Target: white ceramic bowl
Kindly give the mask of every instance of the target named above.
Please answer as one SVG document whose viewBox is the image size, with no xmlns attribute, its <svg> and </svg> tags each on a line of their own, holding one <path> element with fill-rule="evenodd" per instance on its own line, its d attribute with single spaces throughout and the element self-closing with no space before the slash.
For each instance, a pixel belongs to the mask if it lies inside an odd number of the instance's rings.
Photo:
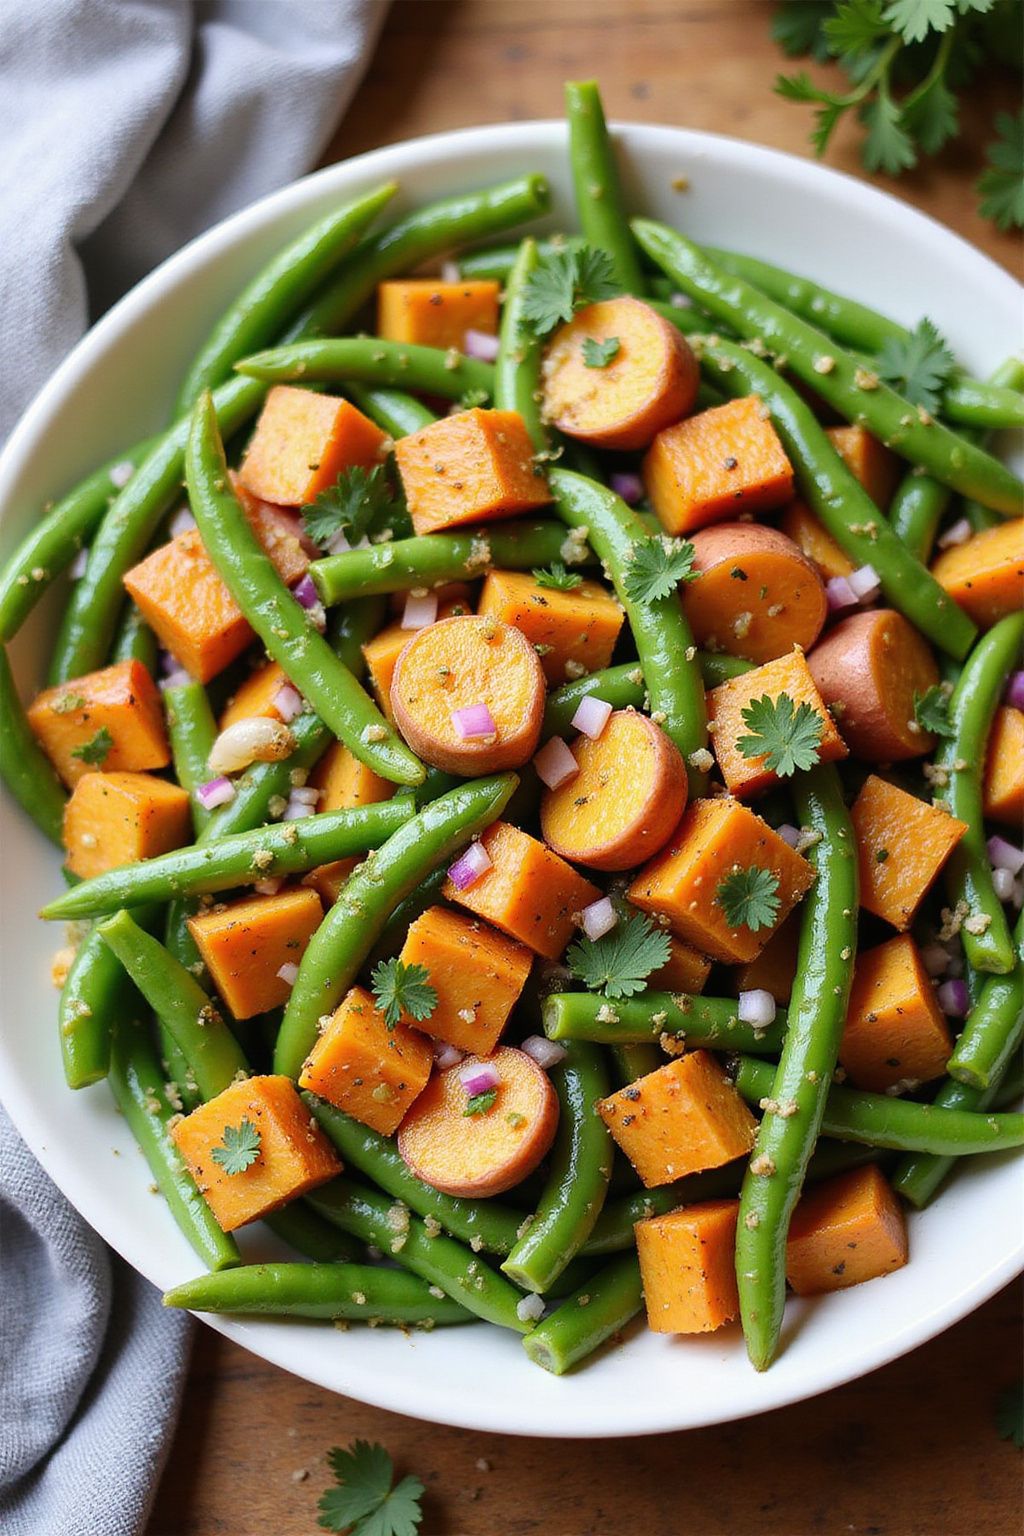
<svg viewBox="0 0 1024 1536">
<path fill-rule="evenodd" d="M 610 1436 L 673 1430 L 751 1415 L 825 1390 L 879 1366 L 951 1325 L 993 1294 L 1024 1262 L 1019 1172 L 1009 1160 L 990 1160 L 960 1175 L 929 1211 L 911 1218 L 911 1263 L 895 1275 L 818 1302 L 789 1304 L 782 1356 L 760 1377 L 748 1366 L 738 1328 L 687 1341 L 638 1331 L 577 1374 L 558 1380 L 529 1363 L 516 1336 L 480 1324 L 417 1336 L 289 1322 L 209 1321 L 249 1349 L 298 1375 L 360 1400 L 420 1418 L 487 1430 L 558 1436 Z M 31 525 L 39 507 L 105 458 L 162 425 L 190 355 L 222 307 L 278 246 L 337 202 L 389 177 L 400 179 L 407 206 L 533 169 L 549 175 L 556 199 L 549 227 L 573 227 L 564 124 L 528 123 L 441 135 L 394 146 L 320 172 L 226 221 L 163 265 L 108 314 L 78 346 L 31 406 L 0 460 L 0 505 L 5 550 Z M 925 312 L 942 328 L 965 363 L 982 376 L 1000 361 L 1019 335 L 1020 291 L 1012 279 L 950 232 L 885 194 L 813 164 L 729 139 L 668 128 L 622 128 L 633 207 L 679 224 L 698 238 L 775 259 L 912 323 Z M 7 1109 L 44 1167 L 103 1237 L 154 1284 L 164 1289 L 197 1273 L 198 1262 L 149 1184 L 149 1174 L 103 1084 L 73 1095 L 63 1084 L 47 965 L 62 936 L 31 915 L 59 888 L 57 858 L 9 799 L 3 806 L 1 1090 Z M 23 690 L 33 686 L 60 595 L 54 592 L 17 641 L 14 661 Z M 671 189 L 681 174 L 690 180 L 685 195 Z M 269 1251 L 257 1232 L 250 1247 Z"/>
</svg>

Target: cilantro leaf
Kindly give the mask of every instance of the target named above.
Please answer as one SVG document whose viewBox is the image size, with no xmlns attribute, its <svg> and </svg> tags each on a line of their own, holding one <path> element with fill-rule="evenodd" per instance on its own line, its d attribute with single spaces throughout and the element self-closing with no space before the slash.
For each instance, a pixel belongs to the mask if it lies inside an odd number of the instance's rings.
<svg viewBox="0 0 1024 1536">
<path fill-rule="evenodd" d="M 585 367 L 598 369 L 607 366 L 618 354 L 621 348 L 619 337 L 612 336 L 600 341 L 592 337 L 584 337 L 582 349 Z"/>
<path fill-rule="evenodd" d="M 322 549 L 326 549 L 338 533 L 344 533 L 350 543 L 355 543 L 368 532 L 372 524 L 380 517 L 395 510 L 397 506 L 383 464 L 368 470 L 360 466 L 353 466 L 341 472 L 334 484 L 318 494 L 312 504 L 303 508 L 303 521 L 307 534 Z"/>
<path fill-rule="evenodd" d="M 911 139 L 903 126 L 901 109 L 888 93 L 880 88 L 878 95 L 862 107 L 859 114 L 868 131 L 862 150 L 862 159 L 866 169 L 896 175 L 916 164 L 917 156 Z"/>
<path fill-rule="evenodd" d="M 790 56 L 809 54 L 823 63 L 828 57 L 829 52 L 823 33 L 822 23 L 827 12 L 819 0 L 783 0 L 774 14 L 771 24 L 771 34 L 775 42 Z"/>
<path fill-rule="evenodd" d="M 245 1171 L 260 1157 L 261 1133 L 246 1116 L 237 1127 L 225 1124 L 222 1142 L 212 1149 L 212 1158 L 228 1175 L 235 1176 Z"/>
<path fill-rule="evenodd" d="M 422 1518 L 420 1504 L 425 1488 L 418 1478 L 407 1476 L 395 1485 L 392 1459 L 382 1446 L 357 1439 L 349 1449 L 334 1447 L 328 1454 L 328 1461 L 338 1485 L 327 1490 L 319 1500 L 319 1526 L 327 1530 L 352 1536 L 414 1536 Z"/>
<path fill-rule="evenodd" d="M 956 0 L 891 0 L 884 12 L 885 19 L 906 43 L 922 42 L 929 32 L 945 32 L 955 21 Z"/>
<path fill-rule="evenodd" d="M 570 320 L 578 309 L 616 296 L 621 290 L 614 277 L 613 263 L 605 252 L 584 245 L 570 250 L 554 251 L 542 257 L 524 286 L 521 310 L 525 322 L 537 337 L 545 336 L 559 324 Z"/>
<path fill-rule="evenodd" d="M 823 22 L 822 31 L 827 42 L 830 55 L 837 56 L 861 53 L 874 47 L 876 43 L 888 36 L 889 28 L 883 16 L 881 0 L 846 0 L 835 7 L 835 14 Z"/>
<path fill-rule="evenodd" d="M 981 196 L 980 212 L 995 222 L 998 228 L 1005 231 L 1013 227 L 1024 227 L 1024 109 L 1015 116 L 1004 112 L 997 115 L 995 127 L 999 136 L 985 151 L 989 166 L 977 181 L 976 188 Z"/>
<path fill-rule="evenodd" d="M 746 868 L 737 866 L 717 885 L 716 898 L 731 927 L 746 926 L 752 933 L 774 925 L 780 905 L 778 894 L 779 879 L 772 871 L 753 865 Z"/>
<path fill-rule="evenodd" d="M 614 928 L 597 940 L 584 937 L 570 947 L 566 959 L 571 973 L 592 990 L 603 990 L 609 998 L 624 998 L 645 990 L 647 977 L 667 963 L 670 955 L 670 944 L 667 934 L 642 913 L 634 912 L 620 919 Z"/>
<path fill-rule="evenodd" d="M 1019 1449 L 1024 1449 L 1024 1381 L 1020 1381 L 1001 1391 L 996 1401 L 995 1417 L 997 1432 L 1001 1439 L 1011 1441 Z"/>
<path fill-rule="evenodd" d="M 897 338 L 887 341 L 879 354 L 876 366 L 879 377 L 889 383 L 912 404 L 919 405 L 931 412 L 936 412 L 940 404 L 941 392 L 955 367 L 955 360 L 944 339 L 930 320 L 925 316 L 906 341 Z"/>
<path fill-rule="evenodd" d="M 914 693 L 914 718 L 923 731 L 936 735 L 952 738 L 956 733 L 949 716 L 950 693 L 938 683 L 928 688 L 923 694 Z"/>
<path fill-rule="evenodd" d="M 404 1014 L 419 1022 L 426 1020 L 433 1013 L 438 1001 L 437 991 L 429 982 L 429 970 L 420 964 L 406 965 L 396 957 L 379 963 L 371 973 L 372 990 L 389 1029 L 394 1027 Z"/>
<path fill-rule="evenodd" d="M 650 537 L 634 544 L 627 563 L 624 584 L 625 595 L 633 601 L 646 604 L 671 596 L 681 582 L 693 580 L 697 574 L 693 569 L 695 553 L 692 543 L 662 535 Z"/>
<path fill-rule="evenodd" d="M 581 585 L 583 578 L 577 573 L 569 571 L 563 562 L 553 561 L 550 567 L 546 569 L 533 569 L 531 573 L 537 585 L 544 588 L 567 591 L 572 590 Z"/>
<path fill-rule="evenodd" d="M 831 96 L 814 85 L 806 71 L 801 71 L 790 76 L 782 75 L 777 76 L 773 87 L 775 92 L 784 99 L 799 102 L 831 102 Z"/>
<path fill-rule="evenodd" d="M 957 99 L 948 88 L 940 73 L 925 80 L 922 87 L 905 98 L 903 104 L 903 120 L 908 130 L 917 141 L 924 153 L 930 155 L 936 154 L 948 140 L 957 134 L 959 127 L 959 112 Z"/>
<path fill-rule="evenodd" d="M 106 760 L 114 744 L 112 735 L 105 726 L 99 729 L 89 741 L 71 750 L 71 756 L 81 760 L 91 766 L 100 767 Z"/>
<path fill-rule="evenodd" d="M 488 392 L 481 388 L 469 388 L 460 395 L 457 403 L 460 411 L 465 411 L 485 406 L 490 398 Z"/>
<path fill-rule="evenodd" d="M 752 700 L 741 711 L 743 721 L 752 733 L 738 738 L 737 748 L 745 758 L 765 757 L 765 767 L 780 777 L 792 776 L 797 770 L 807 770 L 819 762 L 819 750 L 824 724 L 821 716 L 805 701 L 794 708 L 794 700 L 785 691 L 774 700 L 767 695 Z"/>
<path fill-rule="evenodd" d="M 463 1112 L 463 1117 L 473 1117 L 487 1113 L 494 1105 L 497 1095 L 497 1089 L 493 1088 L 470 1096 Z"/>
</svg>

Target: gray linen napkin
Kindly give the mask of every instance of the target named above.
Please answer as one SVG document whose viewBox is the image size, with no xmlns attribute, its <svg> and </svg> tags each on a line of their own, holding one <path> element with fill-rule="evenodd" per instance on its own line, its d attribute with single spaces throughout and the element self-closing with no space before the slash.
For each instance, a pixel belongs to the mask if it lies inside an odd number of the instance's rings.
<svg viewBox="0 0 1024 1536">
<path fill-rule="evenodd" d="M 224 216 L 312 168 L 358 84 L 387 8 L 384 0 L 17 0 L 0 7 L 0 44 L 4 137 L 0 168 L 0 440 L 94 316 L 174 249 Z M 178 1409 L 187 1359 L 188 1319 L 162 1309 L 157 1292 L 108 1251 L 44 1174 L 0 1110 L 0 1528 L 6 1536 L 134 1536 L 146 1521 Z"/>
</svg>

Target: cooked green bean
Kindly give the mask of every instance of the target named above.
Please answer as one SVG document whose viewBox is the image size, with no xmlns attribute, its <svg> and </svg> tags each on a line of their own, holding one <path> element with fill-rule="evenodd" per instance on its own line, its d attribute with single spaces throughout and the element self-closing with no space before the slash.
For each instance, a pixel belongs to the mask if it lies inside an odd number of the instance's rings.
<svg viewBox="0 0 1024 1536">
<path fill-rule="evenodd" d="M 520 246 L 515 244 L 501 244 L 457 255 L 455 259 L 461 277 L 476 280 L 490 280 L 506 283 L 520 251 Z M 584 242 L 581 236 L 557 234 L 546 238 L 537 238 L 536 243 L 538 256 L 544 258 L 556 252 L 579 248 Z"/>
<path fill-rule="evenodd" d="M 201 683 L 191 682 L 164 689 L 165 711 L 175 773 L 178 782 L 189 794 L 193 828 L 198 836 L 207 827 L 212 815 L 197 798 L 195 791 L 211 778 L 207 762 L 218 733 L 216 721 L 205 689 Z"/>
<path fill-rule="evenodd" d="M 420 430 L 436 421 L 435 414 L 414 397 L 399 390 L 370 386 L 348 380 L 344 390 L 354 404 L 396 440 Z"/>
<path fill-rule="evenodd" d="M 152 674 L 156 673 L 158 662 L 158 647 L 156 637 L 133 602 L 128 602 L 124 606 L 111 649 L 110 658 L 111 664 L 131 660 L 140 662 Z"/>
<path fill-rule="evenodd" d="M 642 670 L 637 662 L 631 662 L 590 673 L 561 685 L 550 692 L 546 703 L 542 733 L 542 740 L 569 733 L 574 714 L 584 698 L 593 695 L 612 705 L 614 709 L 643 708 L 646 695 Z M 741 658 L 722 653 L 698 652 L 696 658 L 705 686 L 712 687 L 751 670 L 753 664 Z"/>
<path fill-rule="evenodd" d="M 626 1253 L 613 1260 L 566 1299 L 531 1332 L 523 1340 L 523 1346 L 532 1361 L 555 1375 L 561 1375 L 586 1358 L 620 1330 L 644 1308 L 639 1261 L 634 1253 Z"/>
<path fill-rule="evenodd" d="M 1015 963 L 1010 974 L 987 979 L 978 1003 L 972 1010 L 956 1043 L 947 1065 L 949 1075 L 960 1083 L 982 1091 L 998 1084 L 1019 1042 L 1024 1025 L 1024 914 L 1019 918 L 1013 937 Z"/>
<path fill-rule="evenodd" d="M 621 1086 L 627 1086 L 654 1071 L 664 1064 L 664 1059 L 656 1045 L 641 1042 L 614 1044 L 610 1046 L 611 1056 L 616 1075 Z"/>
<path fill-rule="evenodd" d="M 363 1263 L 268 1263 L 242 1266 L 220 1274 L 204 1274 L 163 1294 L 164 1306 L 218 1314 L 270 1315 L 404 1325 L 440 1326 L 472 1321 L 472 1313 L 445 1296 L 435 1297 L 427 1283 L 409 1272 L 365 1264 Z"/>
<path fill-rule="evenodd" d="M 642 294 L 646 290 L 637 250 L 632 239 L 613 147 L 607 130 L 598 85 L 593 81 L 565 83 L 565 103 L 569 134 L 569 151 L 576 207 L 584 239 L 592 246 L 605 252 L 611 260 L 616 280 L 627 293 Z"/>
<path fill-rule="evenodd" d="M 331 1264 L 355 1260 L 361 1256 L 361 1244 L 324 1219 L 302 1198 L 261 1217 L 262 1223 L 280 1239 L 306 1258 L 318 1263 Z"/>
<path fill-rule="evenodd" d="M 598 994 L 584 992 L 551 994 L 545 998 L 542 1010 L 544 1032 L 550 1040 L 582 1039 L 608 1045 L 657 1041 L 663 1034 L 684 1041 L 688 1048 L 704 1047 L 777 1056 L 786 1032 L 786 1010 L 779 1007 L 774 1023 L 761 1028 L 739 1020 L 736 999 L 647 991 L 639 996 L 611 1001 Z"/>
<path fill-rule="evenodd" d="M 542 418 L 540 406 L 542 341 L 524 322 L 523 301 L 525 288 L 538 263 L 536 242 L 528 237 L 521 244 L 518 255 L 507 279 L 500 331 L 499 350 L 494 367 L 493 404 L 498 409 L 518 412 L 525 424 L 537 452 L 546 452 L 551 446 L 550 436 Z"/>
<path fill-rule="evenodd" d="M 494 366 L 453 351 L 377 338 L 355 337 L 297 341 L 247 357 L 236 365 L 238 373 L 268 382 L 346 382 L 350 380 L 369 385 L 417 391 L 456 400 L 468 390 L 482 390 L 489 398 L 494 388 Z"/>
<path fill-rule="evenodd" d="M 112 1027 L 137 1004 L 138 999 L 122 968 L 94 926 L 81 940 L 60 993 L 58 1027 L 65 1081 L 72 1090 L 85 1087 L 104 1078 L 109 1071 Z M 158 919 L 159 908 L 149 908 L 133 912 L 133 918 L 144 928 L 152 927 Z"/>
<path fill-rule="evenodd" d="M 31 729 L 15 685 L 6 650 L 0 646 L 0 775 L 17 801 L 45 835 L 58 847 L 62 847 L 62 827 L 66 795 L 57 775 Z"/>
</svg>

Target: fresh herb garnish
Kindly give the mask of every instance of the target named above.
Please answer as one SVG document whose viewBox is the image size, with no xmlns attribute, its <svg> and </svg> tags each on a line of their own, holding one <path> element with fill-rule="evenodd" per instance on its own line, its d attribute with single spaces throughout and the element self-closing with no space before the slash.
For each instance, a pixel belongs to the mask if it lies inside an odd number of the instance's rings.
<svg viewBox="0 0 1024 1536">
<path fill-rule="evenodd" d="M 989 165 L 975 184 L 982 196 L 980 210 L 983 215 L 993 220 L 1001 231 L 1024 226 L 1024 109 L 1015 116 L 1005 112 L 997 115 L 995 122 L 998 137 L 987 146 L 986 155 Z"/>
<path fill-rule="evenodd" d="M 424 1491 L 422 1481 L 408 1475 L 395 1484 L 392 1458 L 382 1446 L 357 1439 L 350 1448 L 333 1447 L 326 1458 L 338 1484 L 323 1493 L 318 1503 L 320 1528 L 349 1536 L 414 1536 L 422 1518 L 420 1504 Z"/>
<path fill-rule="evenodd" d="M 91 766 L 101 766 L 106 760 L 114 744 L 112 735 L 105 726 L 99 729 L 89 741 L 71 750 L 71 756 L 81 760 Z"/>
<path fill-rule="evenodd" d="M 563 562 L 554 561 L 548 569 L 533 569 L 531 573 L 536 584 L 544 588 L 567 591 L 572 590 L 581 585 L 583 578 L 577 573 L 569 571 Z"/>
<path fill-rule="evenodd" d="M 950 694 L 940 683 L 929 687 L 923 694 L 914 693 L 914 716 L 916 722 L 926 733 L 952 738 L 956 733 L 949 716 Z"/>
<path fill-rule="evenodd" d="M 497 1097 L 497 1089 L 493 1088 L 470 1096 L 463 1111 L 463 1117 L 473 1117 L 487 1113 L 493 1106 Z"/>
<path fill-rule="evenodd" d="M 620 338 L 612 336 L 601 341 L 591 337 L 584 338 L 582 348 L 585 367 L 599 369 L 608 365 L 618 354 L 621 348 Z"/>
<path fill-rule="evenodd" d="M 238 1175 L 247 1170 L 260 1157 L 261 1133 L 248 1118 L 243 1118 L 237 1127 L 229 1125 L 224 1126 L 222 1143 L 212 1149 L 212 1159 L 229 1175 Z"/>
<path fill-rule="evenodd" d="M 481 388 L 469 388 L 460 395 L 457 403 L 460 411 L 467 411 L 485 406 L 490 398 L 488 392 Z"/>
<path fill-rule="evenodd" d="M 780 906 L 778 894 L 779 881 L 774 872 L 754 865 L 745 868 L 736 868 L 719 883 L 715 896 L 730 926 L 736 928 L 745 926 L 752 932 L 774 925 Z"/>
<path fill-rule="evenodd" d="M 695 553 L 693 545 L 686 541 L 661 535 L 648 538 L 634 544 L 627 563 L 624 585 L 626 596 L 633 601 L 646 604 L 670 596 L 681 582 L 693 580 L 696 574 L 693 568 Z"/>
<path fill-rule="evenodd" d="M 995 1416 L 997 1432 L 1000 1438 L 1011 1442 L 1019 1449 L 1024 1449 L 1024 1381 L 1020 1381 L 1001 1391 L 996 1401 Z"/>
<path fill-rule="evenodd" d="M 377 519 L 397 509 L 397 504 L 383 464 L 368 469 L 355 465 L 341 472 L 334 484 L 318 494 L 312 504 L 303 508 L 303 521 L 307 534 L 322 549 L 326 549 L 338 533 L 343 533 L 350 543 L 355 543 L 368 532 Z"/>
<path fill-rule="evenodd" d="M 372 990 L 388 1028 L 393 1028 L 405 1014 L 418 1022 L 426 1020 L 435 1009 L 438 999 L 436 989 L 430 984 L 428 968 L 418 964 L 405 964 L 397 957 L 379 963 L 371 973 Z"/>
<path fill-rule="evenodd" d="M 671 955 L 668 935 L 644 914 L 636 912 L 624 917 L 606 934 L 594 941 L 585 936 L 570 947 L 566 959 L 571 973 L 592 990 L 602 990 L 610 998 L 625 998 L 645 990 L 648 976 L 665 965 Z"/>
<path fill-rule="evenodd" d="M 794 700 L 784 691 L 774 700 L 767 695 L 751 701 L 741 711 L 743 721 L 752 734 L 740 736 L 737 742 L 738 751 L 746 758 L 764 757 L 766 767 L 780 777 L 792 776 L 797 770 L 807 770 L 819 762 L 819 750 L 824 723 L 820 715 L 805 701 L 794 708 Z"/>
<path fill-rule="evenodd" d="M 907 400 L 933 413 L 939 409 L 942 390 L 955 368 L 955 358 L 931 320 L 923 318 L 907 339 L 890 339 L 884 345 L 877 358 L 876 367 L 879 377 L 891 385 Z"/>
<path fill-rule="evenodd" d="M 615 297 L 621 290 L 615 279 L 612 261 L 605 252 L 585 245 L 571 250 L 554 251 L 542 257 L 524 286 L 521 309 L 524 322 L 537 337 L 545 336 L 561 323 L 570 321 L 577 310 L 591 304 Z"/>
</svg>

